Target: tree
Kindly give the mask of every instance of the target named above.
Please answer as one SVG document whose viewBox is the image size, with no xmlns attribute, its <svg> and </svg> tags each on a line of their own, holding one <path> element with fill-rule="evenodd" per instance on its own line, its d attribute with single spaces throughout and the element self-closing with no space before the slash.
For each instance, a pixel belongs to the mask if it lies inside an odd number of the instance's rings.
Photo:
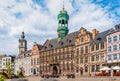
<svg viewBox="0 0 120 81">
<path fill-rule="evenodd" d="M 11 74 L 11 70 L 10 61 L 7 61 L 6 63 L 7 73 L 10 74 Z"/>
</svg>

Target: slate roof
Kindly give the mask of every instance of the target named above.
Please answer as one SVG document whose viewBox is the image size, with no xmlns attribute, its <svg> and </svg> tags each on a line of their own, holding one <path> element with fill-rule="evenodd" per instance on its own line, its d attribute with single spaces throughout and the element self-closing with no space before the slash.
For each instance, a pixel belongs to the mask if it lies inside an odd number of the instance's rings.
<svg viewBox="0 0 120 81">
<path fill-rule="evenodd" d="M 106 35 L 110 32 L 110 28 L 109 30 L 104 31 L 96 35 L 94 39 L 91 41 L 91 45 L 93 45 L 99 43 L 100 43 L 106 40 Z"/>
<path fill-rule="evenodd" d="M 30 52 L 31 54 L 31 50 L 26 50 L 28 51 L 25 51 L 19 54 L 18 57 L 18 58 L 22 56 L 25 57 L 31 56 Z"/>
<path fill-rule="evenodd" d="M 50 40 L 46 40 L 46 41 L 43 46 L 41 50 L 41 51 L 52 50 L 50 49 L 65 47 L 63 46 L 75 45 L 75 40 L 79 33 L 79 31 L 75 31 L 77 32 L 73 32 L 71 33 L 66 35 L 63 40 L 59 42 L 57 38 L 52 39 Z"/>
<path fill-rule="evenodd" d="M 37 44 L 38 49 L 41 50 L 42 46 L 43 45 Z"/>
</svg>

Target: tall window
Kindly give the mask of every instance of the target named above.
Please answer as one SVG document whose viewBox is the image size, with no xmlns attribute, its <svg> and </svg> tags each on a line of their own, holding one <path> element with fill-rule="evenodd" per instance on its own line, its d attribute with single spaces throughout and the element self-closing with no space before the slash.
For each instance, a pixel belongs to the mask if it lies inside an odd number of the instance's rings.
<svg viewBox="0 0 120 81">
<path fill-rule="evenodd" d="M 83 58 L 81 56 L 80 61 L 80 63 L 83 63 Z"/>
<path fill-rule="evenodd" d="M 95 70 L 95 65 L 92 65 L 91 71 L 94 72 Z"/>
<path fill-rule="evenodd" d="M 31 65 L 33 65 L 33 59 L 31 59 Z"/>
<path fill-rule="evenodd" d="M 99 50 L 99 44 L 96 44 L 96 50 Z"/>
<path fill-rule="evenodd" d="M 100 65 L 96 65 L 96 72 L 99 72 L 100 68 Z"/>
<path fill-rule="evenodd" d="M 85 66 L 85 72 L 88 72 L 88 66 Z"/>
<path fill-rule="evenodd" d="M 73 64 L 71 62 L 71 70 L 74 70 Z"/>
<path fill-rule="evenodd" d="M 101 60 L 104 60 L 104 53 L 101 53 Z"/>
<path fill-rule="evenodd" d="M 77 57 L 76 59 L 76 63 L 78 64 L 79 63 L 79 59 Z"/>
<path fill-rule="evenodd" d="M 108 46 L 108 52 L 111 52 L 111 46 Z"/>
<path fill-rule="evenodd" d="M 96 61 L 100 60 L 99 59 L 99 54 L 97 54 L 96 57 Z"/>
<path fill-rule="evenodd" d="M 91 51 L 94 51 L 94 44 L 91 48 Z"/>
<path fill-rule="evenodd" d="M 114 42 L 118 41 L 117 40 L 117 36 L 114 36 L 113 39 Z"/>
<path fill-rule="evenodd" d="M 88 46 L 85 46 L 85 53 L 88 53 Z"/>
<path fill-rule="evenodd" d="M 91 56 L 91 61 L 94 61 L 94 55 Z"/>
<path fill-rule="evenodd" d="M 63 27 L 65 23 L 63 19 L 62 21 L 62 25 Z"/>
<path fill-rule="evenodd" d="M 81 47 L 81 54 L 83 54 L 83 47 Z"/>
<path fill-rule="evenodd" d="M 88 61 L 88 57 L 85 57 L 85 63 L 89 62 Z"/>
<path fill-rule="evenodd" d="M 112 60 L 111 55 L 108 55 L 108 61 L 111 61 Z"/>
<path fill-rule="evenodd" d="M 104 49 L 104 43 L 105 42 L 101 43 L 101 49 Z"/>
<path fill-rule="evenodd" d="M 69 70 L 69 64 L 67 62 L 67 70 Z"/>
<path fill-rule="evenodd" d="M 84 42 L 84 38 L 82 36 L 81 38 L 81 42 Z"/>
<path fill-rule="evenodd" d="M 117 54 L 114 54 L 113 56 L 113 60 L 117 60 Z"/>
<path fill-rule="evenodd" d="M 34 64 L 36 64 L 36 58 L 34 58 Z"/>
<path fill-rule="evenodd" d="M 117 50 L 117 45 L 114 45 L 113 48 L 114 51 Z"/>
<path fill-rule="evenodd" d="M 77 58 L 79 55 L 79 48 L 77 48 Z"/>
<path fill-rule="evenodd" d="M 96 65 L 96 72 L 99 72 L 100 70 L 100 65 Z"/>
<path fill-rule="evenodd" d="M 37 64 L 39 64 L 39 57 L 37 57 Z"/>
<path fill-rule="evenodd" d="M 112 41 L 112 39 L 110 38 L 108 38 L 108 43 L 111 43 Z"/>
</svg>

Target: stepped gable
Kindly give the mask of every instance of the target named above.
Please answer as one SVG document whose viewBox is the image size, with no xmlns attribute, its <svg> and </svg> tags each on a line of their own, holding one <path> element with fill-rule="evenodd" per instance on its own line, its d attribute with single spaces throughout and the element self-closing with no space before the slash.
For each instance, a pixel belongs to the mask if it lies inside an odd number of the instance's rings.
<svg viewBox="0 0 120 81">
<path fill-rule="evenodd" d="M 92 40 L 91 45 L 93 46 L 95 44 L 102 42 L 106 40 L 106 35 L 110 32 L 110 28 L 109 30 L 104 31 L 96 35 L 94 39 Z"/>
<path fill-rule="evenodd" d="M 43 46 L 41 51 L 52 50 L 50 49 L 60 48 L 64 46 L 74 45 L 75 44 L 75 40 L 79 33 L 79 31 L 75 31 L 77 32 L 73 32 L 69 34 L 68 34 L 64 37 L 62 41 L 60 41 L 59 43 L 58 38 L 55 38 L 50 40 L 46 40 L 46 41 Z"/>
</svg>

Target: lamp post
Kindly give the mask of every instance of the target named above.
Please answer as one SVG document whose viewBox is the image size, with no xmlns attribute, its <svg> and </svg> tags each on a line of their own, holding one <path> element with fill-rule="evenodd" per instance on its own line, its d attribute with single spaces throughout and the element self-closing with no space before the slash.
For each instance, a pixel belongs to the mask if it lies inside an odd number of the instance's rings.
<svg viewBox="0 0 120 81">
<path fill-rule="evenodd" d="M 113 66 L 111 66 L 111 77 L 113 77 Z"/>
</svg>

